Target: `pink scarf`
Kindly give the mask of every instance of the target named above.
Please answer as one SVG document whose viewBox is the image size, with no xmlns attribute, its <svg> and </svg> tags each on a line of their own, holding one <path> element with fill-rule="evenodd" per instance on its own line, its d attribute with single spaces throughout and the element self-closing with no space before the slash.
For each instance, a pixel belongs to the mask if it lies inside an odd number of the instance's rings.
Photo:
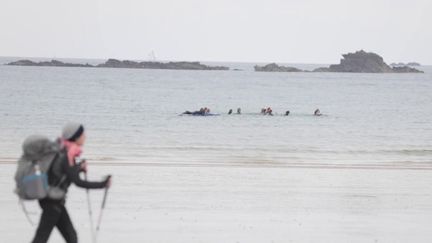
<svg viewBox="0 0 432 243">
<path fill-rule="evenodd" d="M 70 166 L 74 166 L 76 164 L 75 162 L 75 158 L 80 156 L 82 152 L 81 146 L 73 142 L 62 139 L 62 145 L 66 148 L 67 152 L 67 155 L 69 163 Z"/>
</svg>

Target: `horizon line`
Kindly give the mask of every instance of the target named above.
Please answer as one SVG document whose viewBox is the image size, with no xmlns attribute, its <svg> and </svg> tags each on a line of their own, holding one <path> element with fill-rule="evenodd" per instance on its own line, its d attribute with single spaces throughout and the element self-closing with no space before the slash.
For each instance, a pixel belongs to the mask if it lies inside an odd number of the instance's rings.
<svg viewBox="0 0 432 243">
<path fill-rule="evenodd" d="M 0 55 L 0 58 L 25 58 L 32 59 L 30 58 L 39 59 L 49 59 L 54 60 L 65 59 L 69 59 L 92 60 L 105 60 L 114 59 L 123 61 L 126 60 L 134 61 L 149 62 L 201 62 L 206 63 L 204 62 L 210 63 L 208 62 L 221 63 L 248 63 L 252 64 L 275 63 L 298 64 L 315 65 L 330 65 L 335 63 L 317 63 L 295 62 L 273 61 L 223 61 L 211 60 L 213 61 L 207 60 L 193 60 L 171 59 L 167 60 L 163 59 L 149 60 L 145 59 L 127 58 L 120 58 L 114 57 L 104 58 L 82 57 L 53 57 L 31 56 L 4 56 Z"/>
<path fill-rule="evenodd" d="M 339 64 L 337 63 L 312 63 L 301 62 L 269 61 L 266 62 L 262 61 L 256 61 L 258 62 L 252 61 L 218 61 L 212 60 L 214 61 L 204 60 L 196 60 L 192 61 L 188 60 L 173 59 L 169 60 L 157 59 L 158 60 L 135 59 L 136 58 L 127 59 L 114 57 L 106 58 L 81 57 L 52 57 L 30 56 L 4 56 L 0 55 L 0 58 L 22 58 L 49 59 L 53 60 L 62 59 L 70 59 L 93 60 L 104 60 L 115 59 L 123 61 L 126 60 L 134 61 L 149 62 L 201 62 L 206 63 L 204 62 L 211 63 L 211 62 L 218 63 L 245 63 L 254 64 L 275 63 L 290 64 L 313 65 L 326 65 Z M 424 64 L 420 63 L 420 66 L 432 66 L 432 64 Z M 395 63 L 398 64 L 399 62 L 391 62 L 387 65 L 391 65 L 391 63 Z M 414 61 L 408 61 L 407 63 L 412 62 L 416 62 Z"/>
</svg>

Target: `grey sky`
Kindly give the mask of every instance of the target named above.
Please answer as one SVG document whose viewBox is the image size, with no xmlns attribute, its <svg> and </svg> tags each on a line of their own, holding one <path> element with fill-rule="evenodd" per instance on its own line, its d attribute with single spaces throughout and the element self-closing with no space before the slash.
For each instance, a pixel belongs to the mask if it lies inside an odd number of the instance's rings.
<svg viewBox="0 0 432 243">
<path fill-rule="evenodd" d="M 340 54 L 361 49 L 375 52 L 383 56 L 386 62 L 417 61 L 426 64 L 432 64 L 432 52 L 430 46 L 432 42 L 432 0 L 364 0 L 360 1 L 338 0 L 268 0 L 264 1 L 244 0 L 56 0 L 0 0 L 0 56 L 25 56 L 95 58 L 148 59 L 149 53 L 153 50 L 159 60 L 241 61 L 258 62 L 329 63 L 339 63 Z"/>
</svg>

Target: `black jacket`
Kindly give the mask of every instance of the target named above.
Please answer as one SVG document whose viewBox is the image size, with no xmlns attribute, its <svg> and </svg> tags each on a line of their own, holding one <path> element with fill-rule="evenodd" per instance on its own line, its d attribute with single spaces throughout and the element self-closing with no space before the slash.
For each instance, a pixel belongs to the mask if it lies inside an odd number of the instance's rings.
<svg viewBox="0 0 432 243">
<path fill-rule="evenodd" d="M 48 184 L 51 186 L 58 187 L 63 190 L 66 195 L 69 186 L 73 183 L 79 187 L 89 189 L 98 189 L 105 188 L 108 182 L 108 179 L 100 182 L 92 182 L 85 180 L 81 179 L 80 173 L 83 172 L 79 164 L 75 164 L 71 166 L 68 160 L 67 153 L 66 149 L 62 149 L 57 155 L 53 162 L 51 167 L 48 173 Z"/>
</svg>

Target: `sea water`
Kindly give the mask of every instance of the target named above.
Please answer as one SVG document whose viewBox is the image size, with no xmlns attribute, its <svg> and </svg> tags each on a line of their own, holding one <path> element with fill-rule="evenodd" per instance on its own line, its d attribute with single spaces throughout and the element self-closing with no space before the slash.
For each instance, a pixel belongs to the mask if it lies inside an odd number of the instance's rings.
<svg viewBox="0 0 432 243">
<path fill-rule="evenodd" d="M 85 126 L 88 138 L 83 154 L 89 161 L 118 165 L 134 163 L 139 164 L 190 166 L 322 166 L 359 166 L 424 168 L 432 166 L 432 67 L 421 67 L 425 74 L 292 73 L 262 73 L 253 71 L 253 64 L 227 64 L 234 68 L 241 67 L 242 71 L 202 71 L 89 68 L 0 66 L 0 162 L 13 163 L 20 154 L 22 141 L 30 134 L 44 134 L 54 139 L 60 135 L 62 126 L 68 121 L 82 122 Z M 181 112 L 198 110 L 202 107 L 207 107 L 220 116 L 181 116 Z M 263 107 L 272 107 L 275 116 L 259 115 Z M 235 112 L 240 107 L 243 114 L 226 114 L 230 108 Z M 321 110 L 322 116 L 312 116 L 316 108 Z M 288 109 L 290 116 L 283 116 Z"/>
</svg>

